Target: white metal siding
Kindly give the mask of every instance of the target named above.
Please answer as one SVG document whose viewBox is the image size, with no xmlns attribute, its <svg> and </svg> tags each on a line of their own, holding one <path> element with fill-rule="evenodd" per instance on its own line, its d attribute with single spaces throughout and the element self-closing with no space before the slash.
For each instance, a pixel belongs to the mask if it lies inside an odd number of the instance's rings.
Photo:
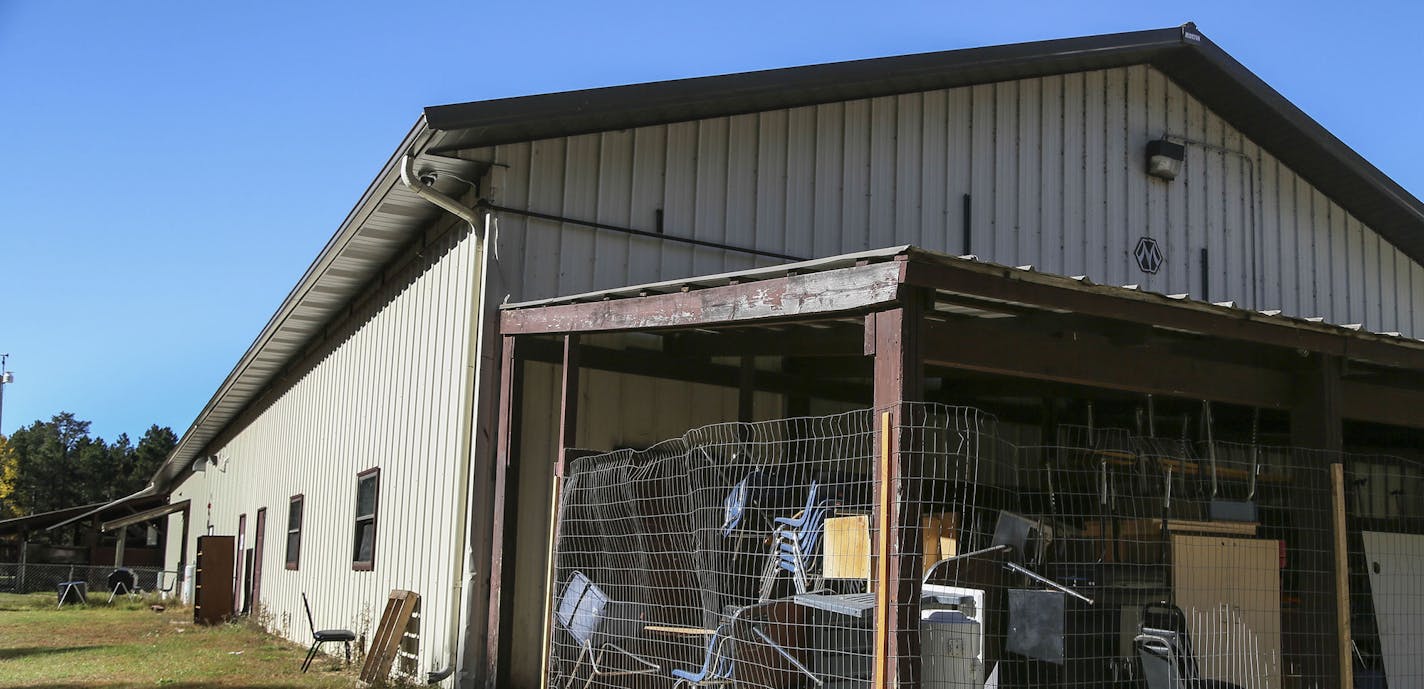
<svg viewBox="0 0 1424 689">
<path fill-rule="evenodd" d="M 1138 66 L 672 124 L 496 147 L 475 154 L 510 166 L 498 199 L 506 205 L 652 230 L 658 209 L 664 211 L 664 232 L 812 258 L 903 243 L 954 253 L 963 253 L 963 195 L 971 194 L 972 252 L 985 260 L 1090 278 L 1104 284 L 1140 284 L 1144 289 L 1234 301 L 1239 305 L 1416 335 L 1413 312 L 1424 291 L 1414 263 L 1152 67 Z M 532 299 L 771 263 L 734 252 L 706 249 L 510 216 L 501 219 L 505 270 L 525 276 L 511 290 L 514 300 Z M 1206 144 L 1189 144 L 1183 174 L 1171 183 L 1145 175 L 1145 144 L 1165 133 Z M 1144 235 L 1160 241 L 1167 261 L 1155 276 L 1141 272 L 1132 260 L 1133 245 Z M 1202 286 L 1201 249 L 1208 249 L 1209 287 Z"/>
<path fill-rule="evenodd" d="M 418 672 L 441 667 L 449 660 L 448 628 L 462 544 L 454 541 L 461 533 L 462 436 L 469 432 L 458 412 L 473 380 L 469 356 L 477 267 L 473 237 L 458 241 L 454 233 L 427 249 L 428 265 L 408 281 L 399 279 L 376 299 L 375 311 L 218 452 L 219 463 L 184 483 L 179 491 L 192 499 L 189 554 L 196 552 L 192 541 L 205 532 L 207 502 L 211 499 L 214 534 L 234 534 L 240 514 L 247 514 L 246 547 L 253 547 L 256 511 L 268 508 L 260 594 L 272 630 L 299 642 L 310 639 L 300 594 L 309 595 L 318 626 L 348 628 L 370 639 L 391 588 L 414 590 L 422 596 Z M 378 526 L 374 571 L 352 571 L 356 473 L 380 467 Z M 304 494 L 300 568 L 294 572 L 284 568 L 289 497 Z"/>
</svg>

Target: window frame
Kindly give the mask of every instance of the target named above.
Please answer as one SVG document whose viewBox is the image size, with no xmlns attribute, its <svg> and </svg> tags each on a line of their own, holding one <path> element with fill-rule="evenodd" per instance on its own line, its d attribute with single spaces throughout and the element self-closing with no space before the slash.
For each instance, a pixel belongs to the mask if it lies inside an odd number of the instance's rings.
<svg viewBox="0 0 1424 689">
<path fill-rule="evenodd" d="M 381 471 L 379 467 L 373 467 L 357 474 L 356 491 L 353 524 L 352 558 L 351 563 L 352 569 L 356 571 L 373 571 L 376 558 L 380 497 L 380 477 Z M 366 480 L 374 480 L 374 492 L 370 515 L 359 514 L 361 485 Z M 362 527 L 369 521 L 371 529 L 370 560 L 359 560 Z"/>
<path fill-rule="evenodd" d="M 285 569 L 293 571 L 300 570 L 300 558 L 305 516 L 305 494 L 297 494 L 289 497 L 289 502 L 284 554 L 285 564 Z M 301 505 L 301 511 L 298 517 L 296 528 L 292 528 L 292 509 L 294 505 Z M 296 534 L 296 551 L 294 556 L 292 545 L 292 535 Z"/>
</svg>

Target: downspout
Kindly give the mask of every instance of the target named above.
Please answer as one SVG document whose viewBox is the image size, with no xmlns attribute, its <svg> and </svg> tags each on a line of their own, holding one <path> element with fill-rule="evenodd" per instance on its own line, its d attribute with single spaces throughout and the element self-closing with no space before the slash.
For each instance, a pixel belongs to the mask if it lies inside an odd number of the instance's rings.
<svg viewBox="0 0 1424 689">
<path fill-rule="evenodd" d="M 473 586 L 473 569 L 467 561 L 473 551 L 470 535 L 469 505 L 475 488 L 476 473 L 471 465 L 473 461 L 473 442 L 465 444 L 463 461 L 466 483 L 459 504 L 461 525 L 455 539 L 459 555 L 455 560 L 453 586 L 459 589 L 458 595 L 452 596 L 451 624 L 449 634 L 449 660 L 445 668 L 427 672 L 426 684 L 435 685 L 447 679 L 463 665 L 464 659 L 460 657 L 466 645 L 467 626 L 463 621 L 463 614 L 468 607 Z M 400 166 L 401 180 L 412 193 L 467 222 L 476 239 L 477 262 L 481 264 L 481 281 L 483 281 L 483 260 L 488 214 L 469 207 L 432 187 L 435 176 L 431 173 L 415 173 L 415 155 L 404 154 Z M 478 301 L 474 307 L 479 311 L 475 331 L 476 343 L 475 364 L 478 371 L 481 325 L 483 310 Z M 480 385 L 478 379 L 472 384 L 471 392 L 477 405 Z M 470 581 L 465 581 L 465 569 L 471 570 Z M 473 425 L 468 432 L 472 435 L 476 432 Z"/>
</svg>

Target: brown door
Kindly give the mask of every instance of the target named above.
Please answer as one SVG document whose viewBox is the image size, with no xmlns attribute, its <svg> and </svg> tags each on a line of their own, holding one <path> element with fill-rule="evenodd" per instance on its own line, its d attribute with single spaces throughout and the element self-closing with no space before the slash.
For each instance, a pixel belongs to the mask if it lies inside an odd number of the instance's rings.
<svg viewBox="0 0 1424 689">
<path fill-rule="evenodd" d="M 263 553 L 265 539 L 266 507 L 257 510 L 254 531 L 254 543 L 252 561 L 253 576 L 252 587 L 252 601 L 249 607 L 253 607 L 260 603 L 260 587 L 262 575 Z"/>
</svg>

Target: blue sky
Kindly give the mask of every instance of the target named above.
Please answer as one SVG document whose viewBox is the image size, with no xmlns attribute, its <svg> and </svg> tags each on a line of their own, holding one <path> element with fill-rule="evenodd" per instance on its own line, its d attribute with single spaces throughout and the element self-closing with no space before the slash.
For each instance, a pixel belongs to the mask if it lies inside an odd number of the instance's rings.
<svg viewBox="0 0 1424 689">
<path fill-rule="evenodd" d="M 1194 20 L 1204 33 L 1415 195 L 1424 195 L 1424 41 L 1424 2 L 1143 2 L 718 2 L 482 3 L 429 0 L 418 3 L 332 2 L 151 2 L 0 0 L 0 331 L 0 352 L 8 352 L 17 382 L 5 387 L 2 433 L 66 409 L 92 422 L 97 435 L 140 434 L 152 422 L 185 430 L 427 105 L 840 60 L 1170 26 Z"/>
</svg>

